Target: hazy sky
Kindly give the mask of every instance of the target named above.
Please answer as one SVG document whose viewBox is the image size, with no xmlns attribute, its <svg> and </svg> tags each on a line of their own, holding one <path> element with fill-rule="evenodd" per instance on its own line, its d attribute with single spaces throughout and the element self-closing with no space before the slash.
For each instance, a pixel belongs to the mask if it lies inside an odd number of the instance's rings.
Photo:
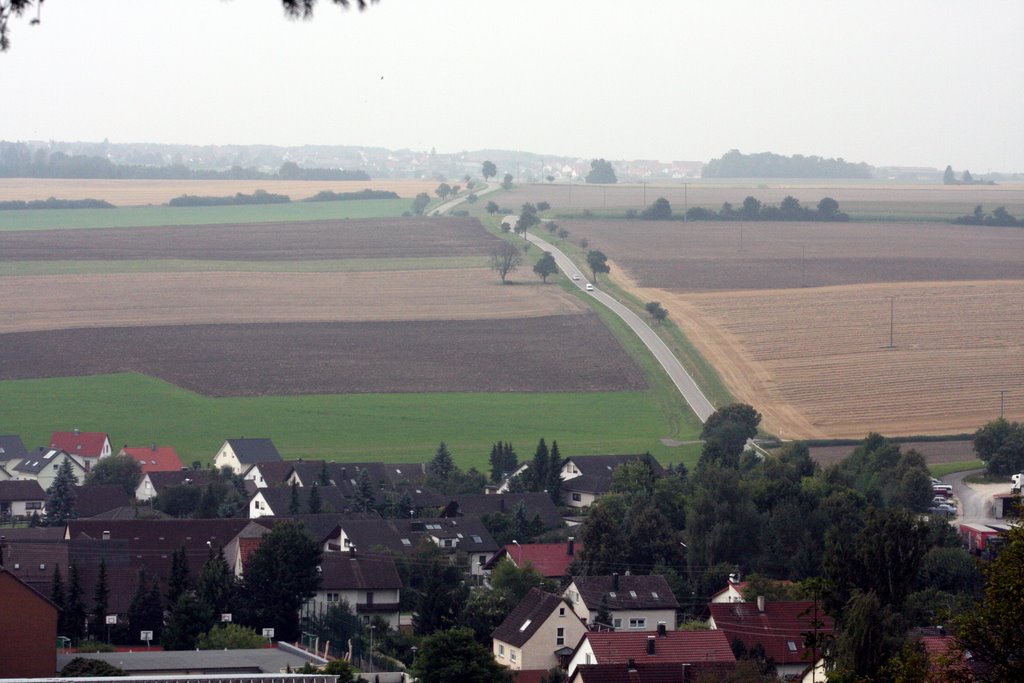
<svg viewBox="0 0 1024 683">
<path fill-rule="evenodd" d="M 285 20 L 279 0 L 47 0 L 39 27 L 24 18 L 12 20 L 12 49 L 0 57 L 0 139 L 191 143 L 350 144 L 442 151 L 497 148 L 614 159 L 707 160 L 731 149 L 829 155 L 871 163 L 967 168 L 978 174 L 993 170 L 1024 171 L 1024 3 L 1020 0 L 646 0 L 384 0 L 363 12 L 345 11 L 321 0 L 313 22 Z"/>
</svg>

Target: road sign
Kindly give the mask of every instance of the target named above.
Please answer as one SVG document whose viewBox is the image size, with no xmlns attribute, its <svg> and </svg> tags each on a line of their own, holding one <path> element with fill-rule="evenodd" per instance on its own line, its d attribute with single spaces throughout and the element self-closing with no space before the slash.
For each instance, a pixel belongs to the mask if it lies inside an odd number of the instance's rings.
<svg viewBox="0 0 1024 683">
<path fill-rule="evenodd" d="M 263 628 L 262 633 L 263 637 L 270 639 L 274 638 L 275 632 L 275 628 Z"/>
<path fill-rule="evenodd" d="M 140 640 L 147 642 L 147 643 L 153 640 L 153 631 L 149 630 L 142 630 L 140 633 Z"/>
<path fill-rule="evenodd" d="M 114 615 L 106 615 L 105 620 L 106 625 L 117 625 L 117 614 Z"/>
</svg>

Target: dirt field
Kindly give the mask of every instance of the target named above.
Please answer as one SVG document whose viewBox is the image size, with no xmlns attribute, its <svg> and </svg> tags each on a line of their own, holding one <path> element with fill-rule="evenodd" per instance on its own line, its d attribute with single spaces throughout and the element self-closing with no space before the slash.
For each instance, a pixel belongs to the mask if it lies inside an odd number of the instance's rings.
<svg viewBox="0 0 1024 683">
<path fill-rule="evenodd" d="M 304 260 L 454 256 L 481 255 L 482 260 L 499 240 L 485 230 L 478 220 L 471 218 L 441 218 L 320 221 L 133 228 L 106 228 L 87 230 L 63 230 L 0 232 L 0 260 L 121 260 L 172 259 L 252 260 Z"/>
<path fill-rule="evenodd" d="M 0 335 L 0 380 L 136 372 L 158 377 L 182 387 L 211 396 L 240 396 L 390 392 L 561 392 L 638 390 L 646 387 L 644 377 L 595 313 L 522 319 L 351 323 L 317 323 L 104 328 Z M 536 353 L 538 340 L 558 340 Z"/>
<path fill-rule="evenodd" d="M 771 289 L 867 283 L 1024 278 L 1024 229 L 962 226 L 935 223 L 835 224 L 811 223 L 739 222 L 559 221 L 576 239 L 586 236 L 593 248 L 600 248 L 622 265 L 641 286 L 688 291 L 735 289 Z"/>
<path fill-rule="evenodd" d="M 668 199 L 675 213 L 682 214 L 687 207 L 700 206 L 717 208 L 727 201 L 738 207 L 746 196 L 753 196 L 764 203 L 777 204 L 787 195 L 795 196 L 802 204 L 814 207 L 825 196 L 835 198 L 844 210 L 903 214 L 918 213 L 954 216 L 970 213 L 976 204 L 983 204 L 988 211 L 1004 205 L 1009 212 L 1019 216 L 1024 214 L 1024 183 L 1013 183 L 990 186 L 946 186 L 938 184 L 902 185 L 847 181 L 756 181 L 734 180 L 688 182 L 684 188 L 682 182 L 644 185 L 637 184 L 599 186 L 582 183 L 566 184 L 523 185 L 493 197 L 502 207 L 517 208 L 524 202 L 548 201 L 554 212 L 587 209 L 593 210 L 634 208 L 639 210 L 659 197 Z"/>
<path fill-rule="evenodd" d="M 901 450 L 906 451 L 912 449 L 918 451 L 929 465 L 968 461 L 977 457 L 973 450 L 973 441 L 919 441 L 900 443 Z M 851 453 L 857 446 L 820 446 L 810 448 L 810 455 L 815 462 L 824 467 L 840 461 Z"/>
<path fill-rule="evenodd" d="M 394 191 L 402 197 L 413 197 L 421 191 L 432 195 L 438 185 L 436 181 L 401 180 L 339 181 L 224 180 L 109 180 L 0 178 L 0 201 L 15 200 L 39 200 L 55 197 L 61 199 L 76 199 L 91 198 L 105 200 L 117 206 L 135 206 L 167 203 L 171 198 L 185 194 L 209 196 L 233 195 L 240 192 L 248 194 L 259 188 L 271 193 L 286 194 L 294 201 L 312 196 L 323 190 L 338 192 L 356 192 L 367 188 Z"/>
<path fill-rule="evenodd" d="M 127 273 L 44 276 L 16 276 L 0 278 L 0 332 L 40 331 L 82 327 L 111 327 L 179 324 L 329 321 L 488 319 L 536 317 L 583 312 L 583 305 L 554 285 L 545 286 L 521 273 L 515 274 L 522 284 L 501 285 L 495 273 L 485 268 L 414 271 L 311 273 Z"/>
<path fill-rule="evenodd" d="M 637 288 L 640 297 L 660 300 L 705 357 L 716 367 L 735 396 L 760 408 L 767 429 L 784 438 L 846 437 L 860 438 L 872 430 L 891 436 L 928 433 L 941 434 L 970 432 L 998 415 L 1000 391 L 1006 390 L 1006 416 L 1024 420 L 1024 346 L 1024 289 L 1019 281 L 1001 282 L 873 284 L 864 286 L 721 293 L 679 293 Z M 889 349 L 890 295 L 896 297 L 893 312 L 894 349 Z"/>
</svg>

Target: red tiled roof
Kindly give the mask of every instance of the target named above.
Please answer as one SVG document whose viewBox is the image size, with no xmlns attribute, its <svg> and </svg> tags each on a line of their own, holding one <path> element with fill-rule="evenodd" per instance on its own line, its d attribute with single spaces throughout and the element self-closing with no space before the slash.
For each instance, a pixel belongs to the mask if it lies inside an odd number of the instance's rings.
<svg viewBox="0 0 1024 683">
<path fill-rule="evenodd" d="M 126 447 L 121 449 L 120 454 L 128 455 L 141 464 L 143 473 L 170 471 L 178 471 L 182 469 L 183 465 L 175 449 L 167 446 L 151 447 Z"/>
<path fill-rule="evenodd" d="M 262 537 L 251 538 L 249 537 L 238 537 L 239 549 L 239 553 L 242 567 L 244 568 L 252 556 L 259 547 L 262 541 Z"/>
<path fill-rule="evenodd" d="M 83 457 L 100 458 L 104 445 L 108 440 L 108 434 L 96 432 L 73 432 L 53 432 L 51 439 L 51 448 L 64 450 L 70 454 Z"/>
<path fill-rule="evenodd" d="M 735 662 L 703 662 L 691 664 L 669 663 L 658 662 L 636 663 L 632 667 L 627 663 L 578 665 L 573 674 L 570 683 L 645 683 L 689 683 L 699 680 L 704 680 L 703 676 L 711 674 L 710 680 L 719 680 L 714 674 L 719 672 L 724 674 L 735 669 Z"/>
<path fill-rule="evenodd" d="M 736 662 L 735 657 L 730 647 L 730 641 L 724 631 L 668 631 L 664 637 L 650 631 L 588 632 L 584 638 L 589 641 L 597 663 L 622 663 L 632 659 L 637 663 L 658 662 L 684 663 L 707 662 Z M 648 654 L 648 637 L 654 637 L 655 651 L 653 655 Z"/>
<path fill-rule="evenodd" d="M 804 653 L 804 633 L 813 629 L 815 605 L 812 601 L 765 602 L 764 611 L 760 611 L 756 603 L 713 603 L 708 606 L 716 628 L 725 632 L 730 642 L 735 638 L 743 642 L 748 650 L 760 642 L 766 654 L 780 664 L 811 663 Z M 822 623 L 820 631 L 826 634 L 833 633 L 834 622 L 819 605 L 818 616 Z"/>
<path fill-rule="evenodd" d="M 573 556 L 568 554 L 568 546 L 566 542 L 555 543 L 511 544 L 504 547 L 495 560 L 505 556 L 509 556 L 517 566 L 521 568 L 530 563 L 536 571 L 546 578 L 560 578 L 568 574 L 568 567 L 583 549 L 583 543 L 575 541 Z"/>
</svg>

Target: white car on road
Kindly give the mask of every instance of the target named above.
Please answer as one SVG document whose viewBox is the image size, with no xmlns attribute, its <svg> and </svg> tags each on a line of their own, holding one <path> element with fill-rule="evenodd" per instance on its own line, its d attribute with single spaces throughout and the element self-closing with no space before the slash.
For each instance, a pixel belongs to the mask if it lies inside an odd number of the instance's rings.
<svg viewBox="0 0 1024 683">
<path fill-rule="evenodd" d="M 586 291 L 594 291 L 594 287 L 593 284 L 589 283 L 587 283 L 585 287 Z"/>
<path fill-rule="evenodd" d="M 573 274 L 572 277 L 573 280 L 576 281 L 580 280 L 580 275 L 578 274 Z"/>
</svg>

